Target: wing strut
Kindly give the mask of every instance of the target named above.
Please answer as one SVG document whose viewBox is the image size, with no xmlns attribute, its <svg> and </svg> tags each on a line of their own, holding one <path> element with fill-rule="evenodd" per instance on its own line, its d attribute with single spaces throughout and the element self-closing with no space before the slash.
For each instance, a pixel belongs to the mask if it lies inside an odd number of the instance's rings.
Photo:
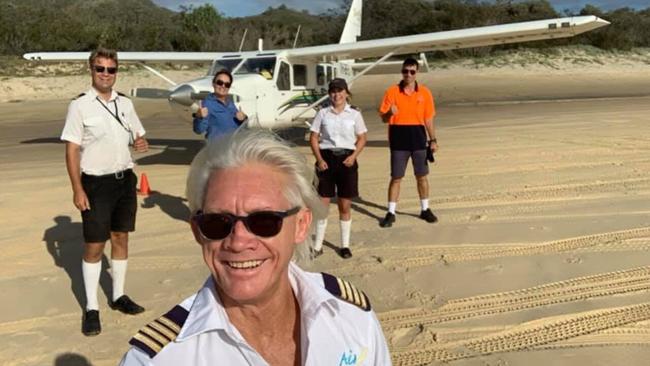
<svg viewBox="0 0 650 366">
<path fill-rule="evenodd" d="M 390 57 L 394 54 L 399 51 L 399 48 L 390 52 L 368 66 L 360 72 L 353 76 L 348 82 L 349 85 L 352 85 L 355 80 L 382 62 Z M 325 99 L 329 97 L 329 95 L 325 95 L 307 107 L 301 112 L 292 118 L 292 121 L 294 121 L 301 116 L 316 106 L 322 103 Z M 311 126 L 309 122 L 305 121 L 306 126 Z"/>
<path fill-rule="evenodd" d="M 156 70 L 149 66 L 143 63 L 139 63 L 140 65 L 155 75 L 161 78 L 173 86 L 175 86 L 178 84 L 176 83 L 165 76 Z"/>
</svg>

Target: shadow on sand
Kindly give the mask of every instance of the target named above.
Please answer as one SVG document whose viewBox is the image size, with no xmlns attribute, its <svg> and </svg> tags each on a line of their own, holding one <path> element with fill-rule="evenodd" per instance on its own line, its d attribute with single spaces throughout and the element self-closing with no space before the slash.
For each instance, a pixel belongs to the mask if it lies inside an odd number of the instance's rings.
<svg viewBox="0 0 650 366">
<path fill-rule="evenodd" d="M 54 361 L 53 366 L 92 366 L 91 362 L 83 356 L 78 354 L 72 353 L 63 353 L 65 354 L 58 355 Z"/>
<path fill-rule="evenodd" d="M 173 219 L 188 222 L 190 221 L 190 212 L 189 207 L 184 203 L 188 200 L 183 197 L 174 196 L 160 192 L 152 192 L 149 196 L 145 197 L 141 207 L 147 209 L 159 206 L 162 211 Z"/>
<path fill-rule="evenodd" d="M 70 279 L 71 285 L 71 290 L 77 301 L 81 309 L 85 309 L 86 300 L 81 266 L 82 262 L 83 250 L 84 242 L 82 234 L 82 224 L 79 222 L 72 222 L 70 216 L 57 216 L 53 219 L 56 224 L 44 231 L 43 240 L 45 241 L 47 250 L 52 257 L 55 265 L 62 268 L 66 273 Z M 112 299 L 111 286 L 111 279 L 107 271 L 109 265 L 107 257 L 103 254 L 102 259 L 102 270 L 100 276 L 100 285 L 105 294 L 108 299 Z"/>
</svg>

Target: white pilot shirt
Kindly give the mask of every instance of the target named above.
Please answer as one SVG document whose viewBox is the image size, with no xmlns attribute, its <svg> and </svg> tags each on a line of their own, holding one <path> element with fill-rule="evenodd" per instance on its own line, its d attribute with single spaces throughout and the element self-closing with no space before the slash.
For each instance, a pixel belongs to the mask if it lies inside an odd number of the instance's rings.
<svg viewBox="0 0 650 366">
<path fill-rule="evenodd" d="M 313 132 L 320 133 L 321 139 L 319 146 L 321 150 L 330 149 L 343 149 L 356 150 L 355 144 L 357 140 L 357 136 L 367 132 L 367 129 L 361 113 L 346 103 L 343 111 L 337 114 L 334 110 L 332 106 L 321 109 L 317 114 L 312 123 L 310 130 Z"/>
<path fill-rule="evenodd" d="M 136 137 L 145 135 L 145 131 L 130 99 L 113 91 L 109 101 L 105 102 L 97 93 L 95 88 L 91 88 L 71 102 L 69 106 L 64 128 L 60 140 L 71 142 L 81 146 L 81 171 L 89 175 L 106 175 L 134 167 L 129 147 Z M 115 116 L 119 117 L 121 124 L 116 120 Z"/>
<path fill-rule="evenodd" d="M 390 355 L 378 320 L 372 310 L 367 311 L 334 295 L 326 289 L 324 277 L 328 276 L 329 287 L 338 280 L 334 276 L 302 271 L 296 264 L 291 263 L 289 269 L 290 282 L 300 306 L 301 314 L 301 345 L 302 365 L 315 366 L 352 366 L 391 365 Z M 196 365 L 226 365 L 230 366 L 251 365 L 260 366 L 268 364 L 246 341 L 231 323 L 214 289 L 214 282 L 210 277 L 197 293 L 183 302 L 173 310 L 180 310 L 185 313 L 186 318 L 175 339 L 154 351 L 146 350 L 133 346 L 122 359 L 120 366 L 145 365 Z M 142 336 L 142 331 L 152 334 L 151 329 L 144 329 L 152 325 L 157 329 L 162 325 L 151 322 L 148 326 L 143 328 L 132 340 Z M 339 280 L 338 283 L 350 290 L 349 283 Z M 169 320 L 163 319 L 166 325 Z"/>
</svg>

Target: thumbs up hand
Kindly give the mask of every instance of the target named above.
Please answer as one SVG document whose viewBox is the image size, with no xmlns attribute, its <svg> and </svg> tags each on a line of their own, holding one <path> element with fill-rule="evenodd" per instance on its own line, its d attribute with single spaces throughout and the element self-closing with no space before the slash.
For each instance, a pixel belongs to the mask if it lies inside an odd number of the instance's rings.
<svg viewBox="0 0 650 366">
<path fill-rule="evenodd" d="M 243 122 L 247 117 L 247 116 L 242 110 L 238 110 L 235 116 L 238 121 Z"/>
<path fill-rule="evenodd" d="M 196 116 L 199 118 L 203 118 L 207 117 L 209 113 L 207 107 L 204 107 L 203 105 L 203 101 L 199 101 L 199 108 L 196 113 Z"/>
<path fill-rule="evenodd" d="M 144 152 L 148 151 L 148 143 L 146 139 L 142 137 L 137 133 L 136 134 L 136 138 L 134 141 L 133 145 L 136 152 Z"/>
</svg>

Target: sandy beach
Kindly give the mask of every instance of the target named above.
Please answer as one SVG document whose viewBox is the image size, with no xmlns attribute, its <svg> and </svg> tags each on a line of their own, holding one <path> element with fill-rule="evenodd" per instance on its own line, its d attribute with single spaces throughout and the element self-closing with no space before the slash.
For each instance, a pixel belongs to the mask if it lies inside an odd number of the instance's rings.
<svg viewBox="0 0 650 366">
<path fill-rule="evenodd" d="M 431 206 L 441 221 L 431 225 L 417 218 L 419 203 L 412 174 L 404 178 L 396 223 L 391 229 L 380 229 L 377 222 L 385 213 L 389 163 L 386 130 L 375 111 L 384 89 L 399 78 L 397 74 L 364 76 L 352 88 L 354 103 L 362 108 L 369 131 L 369 143 L 360 157 L 360 198 L 353 203 L 352 258 L 344 261 L 335 252 L 339 239 L 337 209 L 332 205 L 324 255 L 305 267 L 312 271 L 324 271 L 345 278 L 367 293 L 381 321 L 396 365 L 628 365 L 646 365 L 650 356 L 650 104 L 650 65 L 642 62 L 605 64 L 487 68 L 452 67 L 420 75 L 420 80 L 431 88 L 438 103 L 437 132 L 440 148 L 430 176 Z M 110 297 L 110 269 L 105 259 L 99 294 L 103 331 L 99 337 L 83 337 L 80 328 L 84 297 L 80 263 L 82 250 L 81 217 L 73 205 L 59 137 L 69 100 L 89 87 L 88 76 L 7 78 L 0 85 L 0 153 L 3 173 L 0 177 L 0 264 L 0 334 L 6 345 L 0 349 L 0 365 L 115 365 L 128 348 L 128 339 L 141 327 L 196 291 L 208 274 L 186 220 L 189 213 L 183 194 L 188 165 L 202 144 L 202 138 L 192 133 L 190 125 L 179 121 L 165 101 L 134 100 L 151 146 L 149 153 L 137 154 L 137 175 L 145 173 L 155 194 L 140 198 L 136 232 L 131 235 L 127 292 L 148 310 L 139 316 L 128 316 L 109 310 L 106 299 Z M 153 77 L 137 72 L 121 75 L 117 89 L 125 91 L 135 86 L 165 86 Z M 202 72 L 178 71 L 167 75 L 177 81 L 199 76 Z M 296 149 L 310 157 L 308 144 L 296 139 Z"/>
</svg>

